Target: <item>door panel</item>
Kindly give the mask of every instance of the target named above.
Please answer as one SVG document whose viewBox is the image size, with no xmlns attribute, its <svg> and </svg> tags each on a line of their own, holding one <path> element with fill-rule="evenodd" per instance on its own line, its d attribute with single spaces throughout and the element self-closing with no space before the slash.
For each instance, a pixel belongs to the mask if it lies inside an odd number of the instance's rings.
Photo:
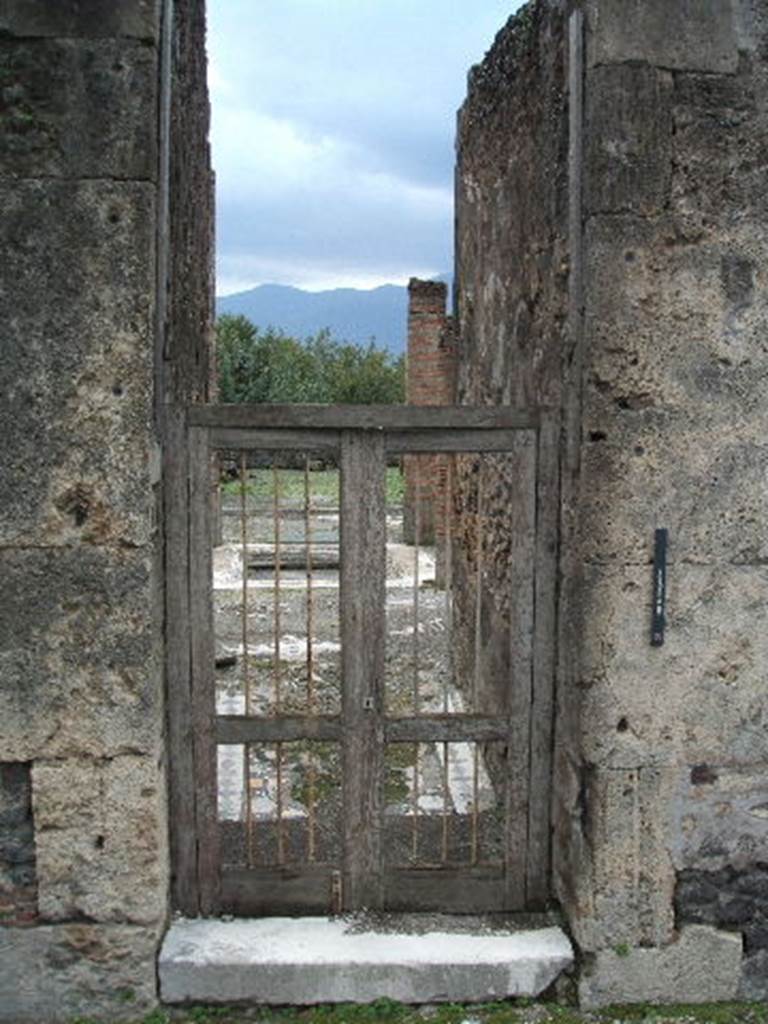
<svg viewBox="0 0 768 1024">
<path fill-rule="evenodd" d="M 532 813 L 529 767 L 533 700 L 539 445 L 537 419 L 515 410 L 453 410 L 457 427 L 446 430 L 444 408 L 430 426 L 429 410 L 388 410 L 374 430 L 371 410 L 341 410 L 336 417 L 325 410 L 318 429 L 306 429 L 309 412 L 293 407 L 282 430 L 278 415 L 270 425 L 261 411 L 198 409 L 202 424 L 189 430 L 191 536 L 194 546 L 190 580 L 192 686 L 200 852 L 197 870 L 201 907 L 238 914 L 322 913 L 361 909 L 436 910 L 469 913 L 525 907 L 531 858 L 528 839 Z M 221 499 L 222 542 L 210 554 L 212 464 L 214 479 L 227 478 Z"/>
</svg>

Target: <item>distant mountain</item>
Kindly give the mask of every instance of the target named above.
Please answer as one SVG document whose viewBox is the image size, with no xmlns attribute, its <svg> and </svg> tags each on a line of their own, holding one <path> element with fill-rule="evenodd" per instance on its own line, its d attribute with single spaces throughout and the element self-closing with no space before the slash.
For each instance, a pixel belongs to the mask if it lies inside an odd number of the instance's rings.
<svg viewBox="0 0 768 1024">
<path fill-rule="evenodd" d="M 247 291 L 217 298 L 217 313 L 242 314 L 260 327 L 272 326 L 300 339 L 312 335 L 327 327 L 336 340 L 366 344 L 371 340 L 397 354 L 405 349 L 407 324 L 407 288 L 388 284 L 368 291 L 346 288 L 313 293 L 289 286 L 266 284 Z"/>
<path fill-rule="evenodd" d="M 405 350 L 407 331 L 407 287 L 386 285 L 370 290 L 344 288 L 318 292 L 309 292 L 290 286 L 266 284 L 249 290 L 217 298 L 217 314 L 243 314 L 260 328 L 271 326 L 302 339 L 328 327 L 334 339 L 364 344 L 372 341 L 398 355 Z"/>
</svg>

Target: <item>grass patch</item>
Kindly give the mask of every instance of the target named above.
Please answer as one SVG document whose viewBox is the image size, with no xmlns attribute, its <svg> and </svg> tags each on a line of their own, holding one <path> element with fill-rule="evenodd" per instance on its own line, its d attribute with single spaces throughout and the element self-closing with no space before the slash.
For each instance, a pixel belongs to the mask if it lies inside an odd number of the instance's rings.
<svg viewBox="0 0 768 1024">
<path fill-rule="evenodd" d="M 132 1024 L 464 1024 L 602 1024 L 768 1024 L 768 1003 L 681 1004 L 666 1006 L 653 1006 L 648 1004 L 616 1005 L 599 1010 L 583 1011 L 562 1004 L 540 1003 L 525 998 L 482 1004 L 441 1004 L 423 1007 L 405 1005 L 387 998 L 381 998 L 367 1005 L 339 1004 L 308 1007 L 257 1007 L 195 1006 L 186 1008 L 158 1009 Z M 81 1018 L 73 1019 L 69 1024 L 115 1024 L 105 1019 Z"/>
<path fill-rule="evenodd" d="M 658 1006 L 647 1004 L 618 1005 L 608 1007 L 600 1012 L 599 1020 L 603 1023 L 616 1022 L 620 1024 L 667 1024 L 678 1021 L 687 1024 L 768 1024 L 768 1003 L 733 1003 L 678 1004 L 666 1006 Z"/>
<path fill-rule="evenodd" d="M 339 469 L 326 469 L 310 471 L 310 492 L 312 503 L 337 504 L 339 497 Z M 294 505 L 303 503 L 305 495 L 304 471 L 295 469 L 280 469 L 278 475 L 278 489 L 281 503 Z M 267 504 L 274 500 L 275 486 L 274 473 L 270 468 L 249 470 L 245 489 L 248 497 Z M 403 503 L 404 489 L 404 478 L 398 466 L 387 466 L 386 471 L 386 500 L 388 505 L 399 505 Z M 238 479 L 222 483 L 221 488 L 224 495 L 241 495 L 241 484 Z"/>
</svg>

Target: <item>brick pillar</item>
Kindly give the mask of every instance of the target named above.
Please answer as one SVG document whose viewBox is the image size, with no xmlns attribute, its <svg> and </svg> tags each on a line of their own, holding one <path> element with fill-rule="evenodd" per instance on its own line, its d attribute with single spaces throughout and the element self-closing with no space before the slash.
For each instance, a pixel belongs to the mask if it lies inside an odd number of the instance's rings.
<svg viewBox="0 0 768 1024">
<path fill-rule="evenodd" d="M 445 283 L 412 278 L 409 283 L 408 341 L 407 352 L 406 399 L 408 404 L 424 406 L 452 404 L 454 400 L 456 355 L 453 332 L 453 321 L 445 312 L 447 287 Z M 445 482 L 447 475 L 447 456 L 406 456 L 404 460 L 405 483 L 404 536 L 406 543 L 414 543 L 416 539 L 417 501 L 419 514 L 419 543 L 438 546 L 438 582 L 440 575 L 440 537 L 444 535 Z"/>
</svg>

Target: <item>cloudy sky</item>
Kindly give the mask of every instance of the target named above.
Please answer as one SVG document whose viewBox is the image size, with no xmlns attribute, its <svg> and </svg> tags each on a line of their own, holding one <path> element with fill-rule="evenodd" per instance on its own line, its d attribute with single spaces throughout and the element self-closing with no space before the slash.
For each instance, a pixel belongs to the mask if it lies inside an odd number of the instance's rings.
<svg viewBox="0 0 768 1024">
<path fill-rule="evenodd" d="M 218 293 L 224 294 L 272 281 L 315 290 L 343 286 L 367 288 L 448 271 L 452 262 L 452 186 L 455 113 L 464 96 L 467 69 L 482 58 L 500 27 L 520 4 L 518 0 L 208 0 L 210 79 L 213 116 L 212 140 L 217 182 L 218 230 Z"/>
</svg>

